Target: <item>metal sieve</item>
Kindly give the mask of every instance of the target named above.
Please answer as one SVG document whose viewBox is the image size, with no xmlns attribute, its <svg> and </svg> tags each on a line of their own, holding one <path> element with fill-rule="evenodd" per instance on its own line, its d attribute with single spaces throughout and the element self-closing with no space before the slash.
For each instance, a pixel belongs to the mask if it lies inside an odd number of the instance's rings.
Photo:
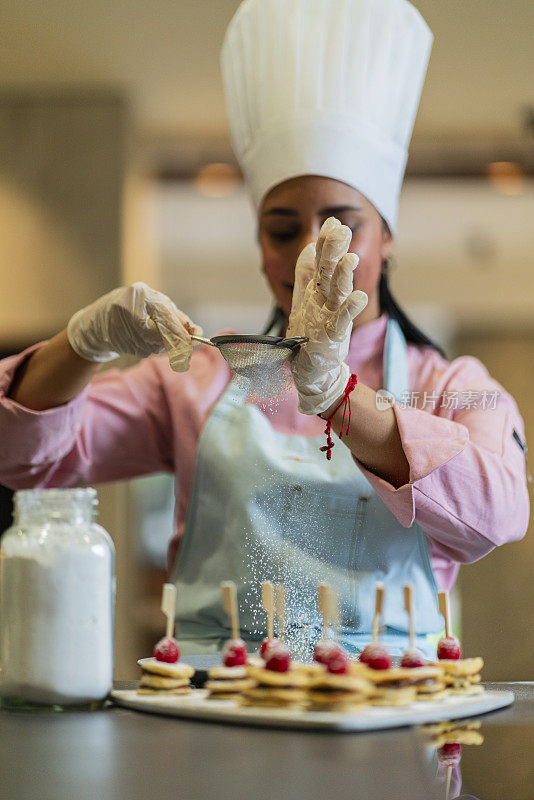
<svg viewBox="0 0 534 800">
<path fill-rule="evenodd" d="M 226 361 L 236 374 L 252 379 L 259 377 L 263 373 L 269 373 L 280 369 L 289 356 L 303 344 L 309 340 L 305 337 L 286 338 L 271 336 L 232 334 L 234 335 L 220 335 L 209 339 L 195 335 L 190 335 L 193 340 L 218 348 Z"/>
</svg>

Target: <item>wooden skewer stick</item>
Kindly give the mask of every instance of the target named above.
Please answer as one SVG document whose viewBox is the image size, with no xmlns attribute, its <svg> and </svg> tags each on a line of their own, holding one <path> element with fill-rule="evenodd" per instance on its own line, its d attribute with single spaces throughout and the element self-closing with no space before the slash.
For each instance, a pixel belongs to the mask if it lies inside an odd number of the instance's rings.
<svg viewBox="0 0 534 800">
<path fill-rule="evenodd" d="M 413 609 L 413 590 L 411 585 L 404 585 L 403 589 L 404 593 L 404 605 L 409 618 L 409 644 L 410 648 L 414 648 L 415 644 L 415 633 Z"/>
<path fill-rule="evenodd" d="M 281 583 L 274 586 L 275 602 L 275 611 L 277 622 L 277 633 L 280 639 L 285 639 L 286 631 L 286 589 Z"/>
<path fill-rule="evenodd" d="M 232 635 L 232 639 L 239 639 L 239 623 L 238 618 L 237 595 L 236 584 L 232 581 L 226 581 L 221 583 L 221 585 L 223 596 L 223 607 L 229 615 L 231 619 Z"/>
<path fill-rule="evenodd" d="M 161 604 L 161 609 L 167 619 L 166 628 L 166 638 L 172 638 L 174 633 L 176 606 L 176 597 L 177 593 L 176 586 L 171 583 L 164 583 Z"/>
<path fill-rule="evenodd" d="M 452 775 L 453 767 L 449 765 L 449 766 L 446 767 L 446 771 L 445 794 L 445 800 L 449 800 L 450 788 Z"/>
<path fill-rule="evenodd" d="M 268 581 L 264 581 L 262 584 L 262 605 L 267 614 L 267 633 L 268 639 L 274 639 L 274 592 L 272 583 Z"/>
<path fill-rule="evenodd" d="M 449 594 L 445 591 L 438 593 L 439 610 L 445 620 L 445 629 L 446 637 L 451 636 L 450 613 Z"/>
<path fill-rule="evenodd" d="M 323 621 L 322 634 L 323 640 L 327 639 L 328 633 L 328 628 L 330 616 L 330 587 L 324 583 L 320 583 L 317 587 L 317 607 L 319 612 L 322 616 Z"/>
<path fill-rule="evenodd" d="M 384 593 L 384 588 L 382 582 L 378 582 L 376 586 L 375 605 L 375 612 L 373 622 L 372 638 L 372 642 L 375 643 L 377 638 L 380 617 L 382 613 Z"/>
</svg>

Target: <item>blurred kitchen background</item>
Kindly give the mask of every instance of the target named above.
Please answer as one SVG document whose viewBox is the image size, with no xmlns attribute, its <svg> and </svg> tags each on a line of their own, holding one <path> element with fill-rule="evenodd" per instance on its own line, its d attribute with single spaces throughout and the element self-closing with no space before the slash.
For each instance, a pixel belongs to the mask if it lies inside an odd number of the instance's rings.
<svg viewBox="0 0 534 800">
<path fill-rule="evenodd" d="M 118 284 L 141 280 L 168 294 L 211 335 L 222 326 L 257 332 L 269 315 L 269 295 L 260 273 L 254 219 L 230 150 L 218 62 L 223 34 L 239 0 L 139 0 L 81 3 L 73 0 L 19 1 L 2 5 L 0 60 L 0 352 L 5 356 L 62 329 L 73 312 Z M 392 289 L 417 322 L 443 344 L 450 356 L 467 353 L 480 357 L 493 375 L 516 397 L 531 436 L 534 424 L 534 4 L 528 0 L 450 0 L 414 0 L 436 36 L 414 134 L 401 206 Z M 168 475 L 99 487 L 101 520 L 112 534 L 117 548 L 116 677 L 137 678 L 136 658 L 147 655 L 165 628 L 158 608 L 164 573 L 166 543 L 172 530 L 173 485 Z M 488 680 L 534 680 L 534 541 L 529 534 L 522 542 L 504 547 L 476 564 L 462 568 L 456 600 L 466 653 L 484 655 Z M 0 527 L 8 524 L 11 494 L 2 488 Z"/>
</svg>

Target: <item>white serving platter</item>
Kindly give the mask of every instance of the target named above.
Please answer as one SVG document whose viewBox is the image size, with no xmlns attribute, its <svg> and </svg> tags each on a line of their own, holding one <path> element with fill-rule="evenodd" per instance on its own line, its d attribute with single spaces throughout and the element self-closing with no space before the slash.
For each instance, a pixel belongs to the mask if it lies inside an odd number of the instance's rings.
<svg viewBox="0 0 534 800">
<path fill-rule="evenodd" d="M 193 690 L 189 696 L 158 696 L 137 694 L 136 690 L 114 690 L 111 694 L 112 700 L 120 706 L 144 712 L 224 723 L 270 727 L 300 729 L 317 729 L 333 731 L 365 731 L 417 725 L 433 722 L 477 716 L 509 705 L 514 702 L 514 694 L 510 691 L 488 690 L 478 695 L 469 696 L 453 695 L 439 701 L 420 701 L 404 707 L 369 707 L 356 712 L 313 712 L 304 710 L 290 709 L 242 707 L 234 700 L 207 700 L 205 690 Z"/>
</svg>

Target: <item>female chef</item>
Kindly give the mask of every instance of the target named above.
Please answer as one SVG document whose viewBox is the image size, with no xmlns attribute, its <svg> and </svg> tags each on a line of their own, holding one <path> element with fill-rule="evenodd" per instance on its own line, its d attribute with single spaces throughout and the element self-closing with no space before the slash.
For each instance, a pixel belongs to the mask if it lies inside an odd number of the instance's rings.
<svg viewBox="0 0 534 800">
<path fill-rule="evenodd" d="M 76 486 L 164 471 L 176 474 L 177 484 L 176 530 L 169 547 L 169 570 L 178 588 L 177 614 L 179 637 L 192 650 L 217 650 L 229 635 L 229 621 L 221 606 L 219 581 L 233 578 L 239 586 L 242 637 L 256 643 L 265 635 L 265 620 L 259 608 L 258 588 L 262 579 L 284 582 L 288 590 L 289 641 L 312 646 L 319 632 L 314 593 L 318 581 L 327 581 L 340 593 L 342 642 L 355 652 L 369 639 L 375 581 L 385 583 L 384 635 L 395 653 L 404 646 L 407 623 L 401 601 L 403 583 L 415 586 L 417 631 L 423 637 L 442 628 L 435 591 L 452 587 L 460 563 L 479 559 L 498 545 L 524 536 L 529 511 L 523 451 L 523 425 L 514 401 L 474 358 L 459 358 L 451 363 L 403 316 L 388 292 L 386 267 L 393 248 L 399 191 L 433 35 L 408 0 L 298 0 L 244 0 L 228 28 L 222 51 L 223 78 L 234 148 L 257 211 L 263 268 L 289 334 L 309 338 L 291 364 L 295 388 L 274 407 L 261 408 L 248 398 L 217 350 L 203 346 L 191 357 L 193 324 L 168 298 L 142 284 L 117 289 L 76 313 L 63 333 L 1 363 L 0 480 L 12 488 Z M 127 352 L 143 358 L 134 368 L 97 375 L 100 363 Z"/>
</svg>

